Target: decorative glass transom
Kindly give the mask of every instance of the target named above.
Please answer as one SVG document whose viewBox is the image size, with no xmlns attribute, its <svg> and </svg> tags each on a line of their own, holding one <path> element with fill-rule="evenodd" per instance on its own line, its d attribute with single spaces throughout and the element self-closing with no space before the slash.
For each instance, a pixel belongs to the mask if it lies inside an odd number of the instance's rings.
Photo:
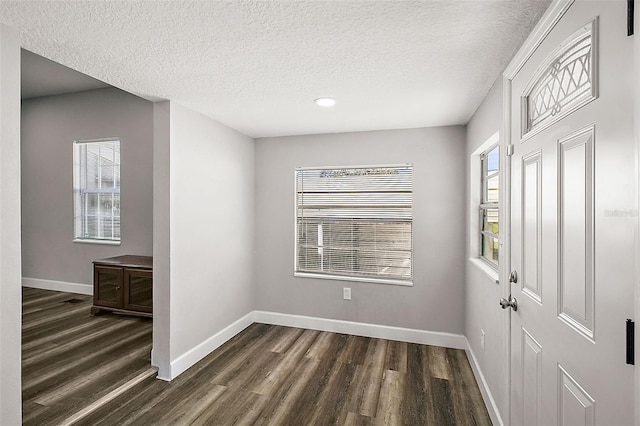
<svg viewBox="0 0 640 426">
<path fill-rule="evenodd" d="M 523 106 L 525 110 L 523 128 L 523 136 L 537 128 L 544 128 L 566 115 L 596 98 L 595 83 L 594 50 L 593 38 L 595 25 L 595 21 L 582 28 L 562 43 L 540 70 L 534 77 L 523 97 Z"/>
</svg>

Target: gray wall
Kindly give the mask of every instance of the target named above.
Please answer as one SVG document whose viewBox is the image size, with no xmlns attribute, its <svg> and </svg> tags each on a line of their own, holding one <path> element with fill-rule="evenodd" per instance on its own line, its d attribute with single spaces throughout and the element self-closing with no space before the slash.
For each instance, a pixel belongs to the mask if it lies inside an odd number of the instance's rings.
<svg viewBox="0 0 640 426">
<path fill-rule="evenodd" d="M 170 176 L 169 222 L 170 268 L 170 357 L 172 363 L 253 310 L 254 214 L 255 187 L 254 166 L 254 140 L 209 118 L 171 102 L 170 107 L 170 170 L 166 171 Z M 169 197 L 168 193 L 157 196 Z"/>
<path fill-rule="evenodd" d="M 114 88 L 108 88 L 70 94 L 24 100 L 22 107 L 22 141 L 21 145 L 22 163 L 22 277 L 86 284 L 92 284 L 92 261 L 98 258 L 126 254 L 152 255 L 153 232 L 153 106 L 150 102 Z M 93 139 L 117 136 L 121 142 L 121 226 L 122 244 L 118 246 L 78 243 L 73 243 L 72 143 L 76 140 Z"/>
<path fill-rule="evenodd" d="M 505 359 L 504 346 L 504 311 L 498 308 L 498 302 L 502 295 L 502 288 L 476 266 L 466 261 L 466 280 L 465 303 L 466 319 L 464 332 L 475 355 L 502 416 L 507 412 L 504 403 L 507 389 L 503 389 L 506 364 L 510 361 Z M 494 134 L 502 129 L 502 78 L 499 77 L 483 102 L 467 125 L 467 164 L 469 164 L 472 153 Z M 470 204 L 472 197 L 471 191 L 479 191 L 479 186 L 470 184 L 467 178 L 467 218 L 465 222 L 467 231 L 466 257 L 478 256 L 477 250 L 473 250 L 476 240 L 475 231 L 479 228 L 470 222 L 478 219 L 470 213 L 477 211 L 477 206 Z M 481 328 L 485 333 L 485 350 L 481 346 Z M 474 229 L 474 235 L 470 234 L 469 228 Z"/>
<path fill-rule="evenodd" d="M 464 229 L 465 147 L 465 127 L 442 127 L 415 129 L 256 139 L 256 219 L 255 305 L 258 310 L 461 334 L 464 330 L 464 307 L 456 301 L 464 300 Z M 294 277 L 294 168 L 305 166 L 375 165 L 414 163 L 414 287 Z M 352 287 L 352 301 L 342 300 L 342 287 Z"/>
</svg>

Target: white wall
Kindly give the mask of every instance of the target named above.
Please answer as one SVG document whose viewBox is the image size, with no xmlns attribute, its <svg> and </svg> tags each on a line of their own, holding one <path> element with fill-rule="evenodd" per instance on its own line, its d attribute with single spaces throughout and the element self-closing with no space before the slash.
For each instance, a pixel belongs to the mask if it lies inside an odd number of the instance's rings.
<svg viewBox="0 0 640 426">
<path fill-rule="evenodd" d="M 22 102 L 21 144 L 22 182 L 22 274 L 26 278 L 92 285 L 93 276 L 92 261 L 100 258 L 126 254 L 151 255 L 153 240 L 153 103 L 115 88 L 106 88 L 69 94 L 29 99 Z M 79 243 L 73 243 L 73 194 L 72 189 L 73 141 L 111 137 L 119 138 L 121 145 L 121 230 L 122 240 L 120 246 Z"/>
<path fill-rule="evenodd" d="M 443 127 L 415 129 L 256 139 L 256 252 L 255 275 L 256 310 L 266 311 L 460 334 L 464 331 L 464 248 L 464 222 L 465 154 L 465 127 Z M 297 166 L 321 166 L 399 164 L 414 163 L 414 203 L 413 207 L 414 257 L 414 287 L 294 277 L 294 171 Z M 352 287 L 352 301 L 342 300 L 342 287 Z"/>
<path fill-rule="evenodd" d="M 474 353 L 501 414 L 508 413 L 504 404 L 505 392 L 509 391 L 503 388 L 506 364 L 508 360 L 504 359 L 504 319 L 505 311 L 499 308 L 498 302 L 502 295 L 502 288 L 475 265 L 466 260 L 465 306 L 466 318 L 464 332 Z M 501 129 L 502 121 L 502 79 L 500 76 L 467 125 L 466 168 L 471 162 L 471 156 L 483 143 Z M 471 204 L 469 200 L 479 200 L 479 185 L 472 185 L 467 178 L 466 192 L 467 208 L 466 227 L 466 257 L 477 256 L 477 250 L 472 249 L 476 246 L 477 216 L 471 213 L 477 211 L 477 206 Z M 481 346 L 481 329 L 485 331 L 485 350 Z M 472 165 L 480 166 L 475 161 Z"/>
<path fill-rule="evenodd" d="M 154 273 L 153 286 L 153 346 L 151 354 L 151 363 L 159 369 L 160 377 L 170 378 L 170 363 L 171 359 L 170 342 L 171 313 L 170 250 L 170 149 L 170 111 L 171 105 L 169 101 L 153 103 L 153 238 L 153 269 Z"/>
<path fill-rule="evenodd" d="M 20 45 L 19 34 L 12 29 L 0 24 L 0 312 L 2 316 L 0 323 L 0 425 L 16 425 L 21 423 L 21 268 L 20 207 Z"/>
<path fill-rule="evenodd" d="M 214 337 L 253 310 L 253 261 L 255 180 L 254 175 L 254 140 L 211 119 L 171 102 L 170 107 L 170 170 L 166 171 L 170 177 L 169 221 L 170 303 L 170 346 L 171 372 L 160 370 L 160 377 L 172 378 L 210 351 L 220 340 Z"/>
</svg>

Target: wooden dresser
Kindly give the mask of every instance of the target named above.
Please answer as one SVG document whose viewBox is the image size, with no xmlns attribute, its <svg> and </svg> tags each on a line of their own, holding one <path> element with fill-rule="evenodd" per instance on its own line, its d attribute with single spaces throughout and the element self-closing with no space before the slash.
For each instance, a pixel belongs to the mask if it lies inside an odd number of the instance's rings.
<svg viewBox="0 0 640 426">
<path fill-rule="evenodd" d="M 102 310 L 148 317 L 152 317 L 153 299 L 152 295 L 153 281 L 153 258 L 149 256 L 124 255 L 96 260 L 93 262 L 94 268 L 94 286 L 93 305 L 90 313 L 94 315 Z"/>
</svg>

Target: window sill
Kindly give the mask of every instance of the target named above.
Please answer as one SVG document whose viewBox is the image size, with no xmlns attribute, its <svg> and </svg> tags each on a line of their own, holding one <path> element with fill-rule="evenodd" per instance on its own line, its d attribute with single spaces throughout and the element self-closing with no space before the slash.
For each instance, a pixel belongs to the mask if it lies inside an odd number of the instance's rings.
<svg viewBox="0 0 640 426">
<path fill-rule="evenodd" d="M 74 239 L 73 242 L 76 243 L 91 244 L 106 245 L 110 245 L 117 246 L 121 245 L 121 241 L 102 240 L 80 239 Z"/>
<path fill-rule="evenodd" d="M 298 272 L 294 272 L 295 277 L 309 278 L 324 279 L 344 281 L 364 282 L 368 283 L 379 284 L 387 284 L 404 286 L 413 287 L 413 281 L 406 281 L 387 279 L 381 279 L 358 277 L 352 277 L 333 275 L 318 274 Z"/>
<path fill-rule="evenodd" d="M 469 258 L 470 263 L 477 267 L 479 269 L 495 283 L 499 285 L 499 275 L 497 271 L 487 264 L 482 260 L 478 258 Z"/>
</svg>

